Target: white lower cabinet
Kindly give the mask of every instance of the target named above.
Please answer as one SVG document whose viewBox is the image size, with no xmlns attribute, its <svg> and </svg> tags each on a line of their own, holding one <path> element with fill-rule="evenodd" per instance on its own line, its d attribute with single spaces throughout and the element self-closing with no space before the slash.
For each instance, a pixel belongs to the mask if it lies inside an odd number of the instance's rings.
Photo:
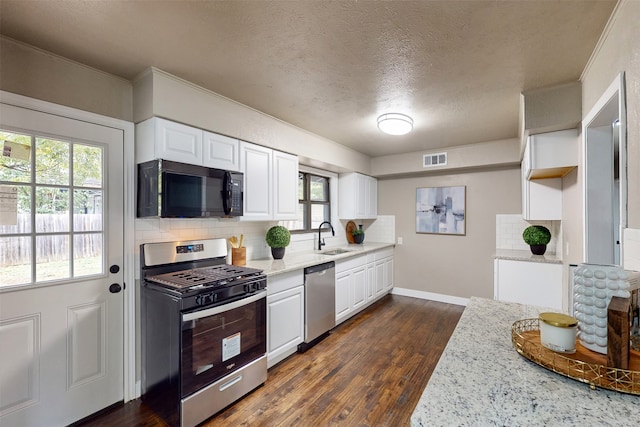
<svg viewBox="0 0 640 427">
<path fill-rule="evenodd" d="M 494 259 L 494 300 L 506 301 L 559 309 L 563 310 L 563 268 L 562 264 L 538 262 L 534 262 L 500 259 Z"/>
<path fill-rule="evenodd" d="M 267 366 L 271 367 L 297 351 L 297 346 L 304 341 L 304 282 L 303 269 L 283 274 L 268 279 L 267 288 Z"/>
<path fill-rule="evenodd" d="M 346 259 L 341 261 L 336 261 L 336 325 L 351 317 L 384 295 L 390 292 L 393 286 L 393 247 L 365 255 Z"/>
</svg>

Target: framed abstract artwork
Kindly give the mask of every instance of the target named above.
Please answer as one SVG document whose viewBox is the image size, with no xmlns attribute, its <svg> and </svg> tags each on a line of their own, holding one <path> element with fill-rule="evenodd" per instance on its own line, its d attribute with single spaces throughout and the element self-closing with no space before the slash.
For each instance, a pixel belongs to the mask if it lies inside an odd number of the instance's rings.
<svg viewBox="0 0 640 427">
<path fill-rule="evenodd" d="M 437 187 L 417 188 L 416 193 L 416 232 L 421 233 L 466 235 L 466 186 L 451 186 L 449 187 Z"/>
</svg>

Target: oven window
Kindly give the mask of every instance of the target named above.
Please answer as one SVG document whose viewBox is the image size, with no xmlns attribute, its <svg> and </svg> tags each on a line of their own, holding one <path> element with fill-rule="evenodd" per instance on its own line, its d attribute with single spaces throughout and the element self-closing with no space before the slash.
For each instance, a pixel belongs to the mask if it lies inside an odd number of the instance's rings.
<svg viewBox="0 0 640 427">
<path fill-rule="evenodd" d="M 182 398 L 187 396 L 258 358 L 266 354 L 266 297 L 241 307 L 218 314 L 184 322 L 182 326 L 182 358 L 181 362 L 182 388 Z"/>
</svg>

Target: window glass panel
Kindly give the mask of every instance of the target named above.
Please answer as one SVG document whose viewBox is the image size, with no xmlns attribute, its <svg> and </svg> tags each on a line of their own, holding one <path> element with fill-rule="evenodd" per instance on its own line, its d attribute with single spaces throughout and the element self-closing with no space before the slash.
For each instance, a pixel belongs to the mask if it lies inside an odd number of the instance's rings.
<svg viewBox="0 0 640 427">
<path fill-rule="evenodd" d="M 36 232 L 64 232 L 69 231 L 69 191 L 65 188 L 41 187 L 36 187 Z"/>
<path fill-rule="evenodd" d="M 0 235 L 5 234 L 14 234 L 31 233 L 31 218 L 30 214 L 31 198 L 31 188 L 24 185 L 17 185 L 18 193 L 18 204 L 17 225 L 0 225 Z"/>
<path fill-rule="evenodd" d="M 2 272 L 0 275 L 0 286 L 27 284 L 31 282 L 31 237 L 5 237 L 0 239 L 0 268 Z"/>
<path fill-rule="evenodd" d="M 74 277 L 103 274 L 103 241 L 102 234 L 92 233 L 74 234 Z"/>
<path fill-rule="evenodd" d="M 31 136 L 0 131 L 0 181 L 21 182 L 30 182 L 31 178 L 31 164 L 30 160 Z"/>
<path fill-rule="evenodd" d="M 69 155 L 70 145 L 66 142 L 40 138 L 36 138 L 36 183 L 42 184 L 65 185 L 69 185 Z"/>
<path fill-rule="evenodd" d="M 328 201 L 329 195 L 329 187 L 327 178 L 311 175 L 309 176 L 310 182 L 310 201 Z"/>
<path fill-rule="evenodd" d="M 305 199 L 304 182 L 304 175 L 303 173 L 299 173 L 298 190 L 298 196 L 299 200 L 303 200 Z"/>
<path fill-rule="evenodd" d="M 292 220 L 280 221 L 280 225 L 287 227 L 291 231 L 299 231 L 304 230 L 304 220 L 306 209 L 306 205 L 300 202 L 297 212 L 297 220 Z"/>
<path fill-rule="evenodd" d="M 75 186 L 102 188 L 102 149 L 98 147 L 77 144 L 73 144 L 73 182 Z"/>
<path fill-rule="evenodd" d="M 102 211 L 102 191 L 98 190 L 74 190 L 74 231 L 101 231 L 103 218 Z"/>
<path fill-rule="evenodd" d="M 44 281 L 68 278 L 70 277 L 69 235 L 48 235 L 46 236 L 36 236 L 36 281 Z"/>
<path fill-rule="evenodd" d="M 329 219 L 330 206 L 323 204 L 315 204 L 311 206 L 311 229 L 317 229 L 320 224 L 324 221 L 328 221 Z"/>
</svg>

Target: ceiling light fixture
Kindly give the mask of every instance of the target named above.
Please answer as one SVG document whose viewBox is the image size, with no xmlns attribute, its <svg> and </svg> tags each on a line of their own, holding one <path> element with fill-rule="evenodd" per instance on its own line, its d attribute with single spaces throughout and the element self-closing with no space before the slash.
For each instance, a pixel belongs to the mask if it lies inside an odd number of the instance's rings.
<svg viewBox="0 0 640 427">
<path fill-rule="evenodd" d="M 413 127 L 413 119 L 406 115 L 398 113 L 387 113 L 379 116 L 377 120 L 378 128 L 383 132 L 392 135 L 404 135 L 411 131 Z"/>
</svg>

